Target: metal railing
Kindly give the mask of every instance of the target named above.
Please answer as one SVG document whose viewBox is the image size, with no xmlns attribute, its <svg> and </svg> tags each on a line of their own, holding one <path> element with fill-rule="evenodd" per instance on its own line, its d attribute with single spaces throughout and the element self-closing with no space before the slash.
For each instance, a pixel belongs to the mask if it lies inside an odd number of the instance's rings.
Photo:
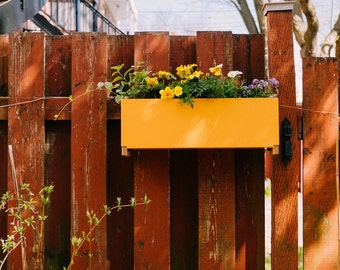
<svg viewBox="0 0 340 270">
<path fill-rule="evenodd" d="M 44 16 L 49 20 L 49 22 L 58 28 L 65 34 L 68 34 L 74 31 L 77 32 L 105 32 L 110 35 L 124 35 L 126 34 L 119 29 L 103 14 L 97 9 L 95 5 L 85 0 L 77 0 L 73 1 L 67 0 L 49 0 L 40 12 Z"/>
<path fill-rule="evenodd" d="M 94 15 L 93 22 L 93 30 L 97 29 L 96 30 L 97 32 L 98 27 L 96 21 L 96 17 L 104 23 L 107 28 L 107 29 L 111 29 L 116 35 L 125 35 L 125 33 L 124 33 L 119 29 L 106 17 L 98 11 L 95 7 L 85 0 L 80 0 L 80 2 L 81 2 L 92 11 Z"/>
</svg>

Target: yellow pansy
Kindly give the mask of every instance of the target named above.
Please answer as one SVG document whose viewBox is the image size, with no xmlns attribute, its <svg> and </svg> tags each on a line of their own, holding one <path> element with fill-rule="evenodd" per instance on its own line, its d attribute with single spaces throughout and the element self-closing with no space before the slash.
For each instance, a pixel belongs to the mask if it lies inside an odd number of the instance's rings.
<svg viewBox="0 0 340 270">
<path fill-rule="evenodd" d="M 160 95 L 161 95 L 161 99 L 172 99 L 174 96 L 175 95 L 174 90 L 173 91 L 170 87 L 166 87 L 166 88 L 159 91 Z"/>
<path fill-rule="evenodd" d="M 146 82 L 148 83 L 146 84 L 152 87 L 158 84 L 158 79 L 155 77 L 151 77 L 153 78 L 148 78 Z"/>
<path fill-rule="evenodd" d="M 197 78 L 202 77 L 200 76 L 204 73 L 201 71 L 195 71 L 187 77 L 189 78 L 187 79 L 191 80 L 195 78 Z"/>
<path fill-rule="evenodd" d="M 162 79 L 164 78 L 168 80 L 172 77 L 171 76 L 170 72 L 164 71 L 158 71 L 157 76 L 158 74 L 158 78 Z"/>
<path fill-rule="evenodd" d="M 174 92 L 175 96 L 180 97 L 178 96 L 182 95 L 183 91 L 182 92 L 182 87 L 181 86 L 177 86 L 174 88 Z"/>
<path fill-rule="evenodd" d="M 180 78 L 187 78 L 192 74 L 193 70 L 193 68 L 197 66 L 196 64 L 191 64 L 189 65 L 182 65 L 176 68 L 177 74 Z"/>
<path fill-rule="evenodd" d="M 213 76 L 221 76 L 222 74 L 222 69 L 223 65 L 221 64 L 218 65 L 210 68 L 209 67 L 209 71 L 213 74 L 215 75 Z"/>
<path fill-rule="evenodd" d="M 176 74 L 181 78 L 185 78 L 186 73 L 186 69 L 185 66 L 181 65 L 180 67 L 179 65 L 176 69 L 177 73 Z"/>
</svg>

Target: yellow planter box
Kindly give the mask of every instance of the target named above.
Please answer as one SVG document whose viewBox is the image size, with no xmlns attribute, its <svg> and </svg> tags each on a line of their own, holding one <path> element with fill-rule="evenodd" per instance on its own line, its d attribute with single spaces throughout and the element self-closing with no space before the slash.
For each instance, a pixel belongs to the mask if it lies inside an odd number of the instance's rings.
<svg viewBox="0 0 340 270">
<path fill-rule="evenodd" d="M 278 98 L 226 98 L 224 99 L 195 99 L 193 108 L 185 104 L 179 105 L 179 99 L 170 99 L 166 100 L 154 99 L 123 99 L 121 103 L 121 144 L 124 149 L 165 149 L 172 148 L 176 149 L 181 148 L 272 148 L 279 145 L 279 129 Z"/>
</svg>

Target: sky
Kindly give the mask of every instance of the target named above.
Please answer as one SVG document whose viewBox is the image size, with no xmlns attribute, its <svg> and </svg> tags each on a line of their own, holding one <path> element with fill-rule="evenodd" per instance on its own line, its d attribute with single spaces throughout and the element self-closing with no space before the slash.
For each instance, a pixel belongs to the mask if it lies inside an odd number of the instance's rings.
<svg viewBox="0 0 340 270">
<path fill-rule="evenodd" d="M 215 0 L 213 5 L 211 0 L 203 0 L 199 1 L 191 0 L 184 1 L 174 0 L 170 1 L 154 0 L 135 0 L 139 18 L 136 31 L 167 31 L 172 34 L 177 35 L 195 35 L 197 31 L 223 31 L 232 31 L 236 34 L 248 33 L 239 14 L 231 4 L 226 0 Z"/>
<path fill-rule="evenodd" d="M 179 35 L 195 35 L 197 31 L 231 31 L 236 34 L 246 34 L 247 30 L 239 14 L 234 6 L 227 0 L 173 0 L 169 1 L 161 0 L 135 0 L 135 4 L 137 8 L 139 18 L 136 27 L 136 31 L 167 31 L 172 34 Z M 320 38 L 324 37 L 330 30 L 333 26 L 337 18 L 340 11 L 340 0 L 311 0 L 315 6 L 320 23 Z M 248 0 L 249 6 L 255 16 L 253 1 Z"/>
</svg>

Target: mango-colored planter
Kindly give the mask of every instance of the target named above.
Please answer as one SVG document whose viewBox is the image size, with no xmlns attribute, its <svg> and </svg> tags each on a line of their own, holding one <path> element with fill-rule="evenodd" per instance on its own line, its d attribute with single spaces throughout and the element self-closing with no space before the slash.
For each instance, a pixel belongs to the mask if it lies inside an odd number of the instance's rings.
<svg viewBox="0 0 340 270">
<path fill-rule="evenodd" d="M 121 144 L 124 149 L 166 149 L 171 148 L 175 149 L 182 148 L 272 148 L 279 145 L 279 129 L 278 98 L 227 98 L 223 99 L 195 99 L 193 108 L 185 104 L 179 105 L 179 99 L 162 100 L 158 99 L 123 99 L 121 105 Z"/>
</svg>

